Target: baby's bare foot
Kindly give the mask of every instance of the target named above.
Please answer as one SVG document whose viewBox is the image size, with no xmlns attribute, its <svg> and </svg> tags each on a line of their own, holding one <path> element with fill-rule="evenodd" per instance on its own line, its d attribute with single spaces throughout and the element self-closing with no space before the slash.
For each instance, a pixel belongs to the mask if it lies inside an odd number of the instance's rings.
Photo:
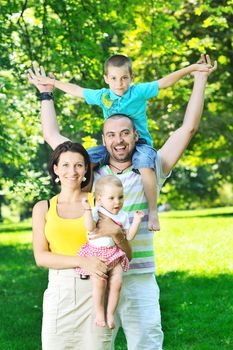
<svg viewBox="0 0 233 350">
<path fill-rule="evenodd" d="M 110 329 L 114 329 L 115 328 L 115 324 L 114 317 L 112 314 L 107 314 L 107 324 Z"/>
<path fill-rule="evenodd" d="M 96 326 L 101 327 L 105 327 L 106 325 L 105 318 L 103 313 L 99 313 L 101 314 L 96 314 L 95 322 Z"/>
<path fill-rule="evenodd" d="M 106 325 L 105 321 L 97 319 L 95 319 L 95 322 L 96 326 L 101 327 L 105 327 Z"/>
<path fill-rule="evenodd" d="M 148 225 L 148 229 L 151 231 L 160 231 L 160 225 L 158 215 L 156 211 L 149 211 Z"/>
</svg>

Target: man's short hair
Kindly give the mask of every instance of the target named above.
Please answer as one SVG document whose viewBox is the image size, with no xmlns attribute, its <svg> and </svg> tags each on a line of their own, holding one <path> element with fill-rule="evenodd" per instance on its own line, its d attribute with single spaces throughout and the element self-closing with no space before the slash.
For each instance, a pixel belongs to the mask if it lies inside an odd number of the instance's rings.
<svg viewBox="0 0 233 350">
<path fill-rule="evenodd" d="M 104 134 L 104 126 L 106 121 L 110 119 L 114 119 L 119 120 L 117 119 L 125 118 L 129 119 L 129 120 L 131 123 L 133 129 L 135 132 L 136 129 L 134 125 L 133 120 L 129 117 L 131 116 L 121 113 L 117 113 L 113 114 L 110 116 L 109 117 L 103 124 L 102 129 L 102 134 Z"/>
<path fill-rule="evenodd" d="M 120 67 L 124 66 L 126 63 L 128 66 L 128 67 L 130 75 L 132 75 L 133 74 L 132 69 L 132 62 L 130 58 L 126 56 L 118 54 L 116 54 L 107 59 L 104 64 L 104 74 L 107 75 L 108 75 L 108 68 L 109 66 Z"/>
</svg>

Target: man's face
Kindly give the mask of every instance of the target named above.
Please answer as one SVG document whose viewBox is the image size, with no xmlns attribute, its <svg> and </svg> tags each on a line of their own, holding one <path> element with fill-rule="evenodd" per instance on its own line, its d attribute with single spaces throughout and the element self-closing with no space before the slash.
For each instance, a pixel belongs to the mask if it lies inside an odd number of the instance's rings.
<svg viewBox="0 0 233 350">
<path fill-rule="evenodd" d="M 133 79 L 133 78 L 130 74 L 129 69 L 127 64 L 124 65 L 120 67 L 111 66 L 111 64 L 108 68 L 108 74 L 104 76 L 105 81 L 109 86 L 109 87 L 116 95 L 121 96 L 128 90 Z"/>
<path fill-rule="evenodd" d="M 133 128 L 133 126 L 129 118 L 124 117 L 117 119 L 111 118 L 105 121 L 103 133 L 102 137 L 103 143 L 106 147 L 110 155 L 110 159 L 114 160 L 121 163 L 127 162 L 131 159 L 132 153 L 135 147 L 135 143 L 138 139 L 138 134 Z"/>
</svg>

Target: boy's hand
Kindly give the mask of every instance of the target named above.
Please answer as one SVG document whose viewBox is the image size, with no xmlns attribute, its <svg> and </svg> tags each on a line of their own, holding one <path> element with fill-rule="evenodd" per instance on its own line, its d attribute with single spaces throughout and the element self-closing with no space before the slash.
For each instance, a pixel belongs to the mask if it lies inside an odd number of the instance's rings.
<svg viewBox="0 0 233 350">
<path fill-rule="evenodd" d="M 202 75 L 203 76 L 208 77 L 211 73 L 217 69 L 217 61 L 215 60 L 213 65 L 212 66 L 211 60 L 209 55 L 202 54 L 197 64 L 193 65 L 194 66 L 198 66 L 202 67 L 203 65 L 207 67 L 208 68 L 207 71 L 200 69 L 198 69 L 192 72 L 191 74 L 194 76 Z"/>
<path fill-rule="evenodd" d="M 35 63 L 33 63 L 33 69 L 29 69 L 28 78 L 30 83 L 31 83 L 41 92 L 49 92 L 53 91 L 54 87 L 54 82 L 55 79 L 52 73 L 49 73 L 49 77 L 51 78 L 47 78 L 43 66 L 37 67 L 39 66 Z M 53 82 L 53 84 L 50 83 L 46 84 L 42 84 L 40 81 L 40 80 L 42 77 L 48 79 Z"/>
</svg>

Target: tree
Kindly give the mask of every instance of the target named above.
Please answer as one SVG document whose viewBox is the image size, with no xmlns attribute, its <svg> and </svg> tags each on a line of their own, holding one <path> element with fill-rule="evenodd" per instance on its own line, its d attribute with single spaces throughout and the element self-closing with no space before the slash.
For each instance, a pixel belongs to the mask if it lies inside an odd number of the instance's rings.
<svg viewBox="0 0 233 350">
<path fill-rule="evenodd" d="M 27 70 L 34 60 L 43 64 L 47 71 L 54 71 L 57 77 L 77 83 L 85 87 L 103 87 L 103 63 L 110 54 L 118 52 L 129 55 L 133 59 L 136 81 L 150 81 L 197 60 L 200 53 L 205 51 L 218 58 L 219 68 L 208 84 L 206 105 L 200 129 L 190 146 L 165 192 L 172 188 L 167 197 L 171 201 L 182 203 L 189 185 L 196 189 L 189 194 L 197 203 L 204 196 L 211 201 L 217 196 L 217 190 L 224 182 L 232 182 L 233 166 L 231 149 L 233 149 L 232 126 L 232 25 L 232 0 L 215 2 L 211 0 L 193 2 L 189 0 L 161 1 L 147 0 L 143 2 L 136 0 L 127 0 L 127 5 L 119 0 L 56 1 L 52 0 L 34 1 L 2 0 L 0 12 L 0 73 L 1 95 L 0 103 L 1 173 L 0 193 L 3 201 L 9 200 L 18 186 L 23 194 L 29 186 L 27 174 L 31 174 L 33 186 L 27 200 L 30 204 L 37 197 L 49 195 L 49 187 L 44 191 L 47 181 L 46 165 L 48 154 L 48 147 L 40 152 L 42 140 L 39 124 L 39 106 L 34 89 L 27 82 Z M 91 108 L 81 101 L 56 91 L 55 96 L 59 121 L 64 134 L 88 146 L 101 141 L 100 136 L 102 117 L 100 109 L 96 107 Z M 156 147 L 162 145 L 170 132 L 180 125 L 190 91 L 190 79 L 185 79 L 175 87 L 162 92 L 158 99 L 151 100 L 148 107 L 149 125 Z M 214 186 L 208 186 L 211 182 L 208 174 L 214 174 Z M 197 190 L 200 183 L 203 189 L 201 193 Z M 193 178 L 192 173 L 199 174 Z"/>
</svg>

